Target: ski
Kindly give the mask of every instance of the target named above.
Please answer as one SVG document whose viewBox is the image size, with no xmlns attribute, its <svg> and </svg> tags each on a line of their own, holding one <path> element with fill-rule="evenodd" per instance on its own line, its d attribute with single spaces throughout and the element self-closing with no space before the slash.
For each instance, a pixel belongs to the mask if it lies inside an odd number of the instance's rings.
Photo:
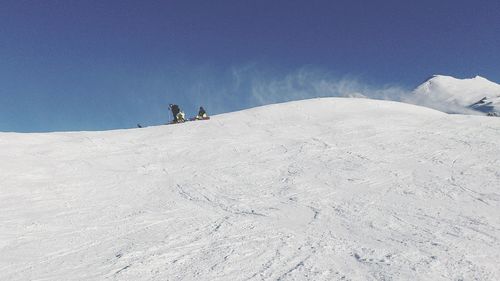
<svg viewBox="0 0 500 281">
<path fill-rule="evenodd" d="M 199 121 L 210 120 L 210 117 L 206 116 L 208 117 L 199 118 L 195 117 L 189 119 L 189 121 Z"/>
</svg>

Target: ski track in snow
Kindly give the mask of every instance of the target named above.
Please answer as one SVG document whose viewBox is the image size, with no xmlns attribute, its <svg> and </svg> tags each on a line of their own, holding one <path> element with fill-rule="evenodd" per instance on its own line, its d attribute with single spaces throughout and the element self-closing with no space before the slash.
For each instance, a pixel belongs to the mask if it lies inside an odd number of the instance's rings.
<svg viewBox="0 0 500 281">
<path fill-rule="evenodd" d="M 328 98 L 287 103 L 216 116 L 209 121 L 118 131 L 38 134 L 0 133 L 0 280 L 500 280 L 500 118 L 448 115 L 428 109 L 399 103 L 369 100 Z"/>
</svg>

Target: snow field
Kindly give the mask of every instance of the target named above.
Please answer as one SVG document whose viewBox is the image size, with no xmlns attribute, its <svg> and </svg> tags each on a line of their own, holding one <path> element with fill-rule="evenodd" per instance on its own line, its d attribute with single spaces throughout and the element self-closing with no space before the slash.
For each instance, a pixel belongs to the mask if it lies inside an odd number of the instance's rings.
<svg viewBox="0 0 500 281">
<path fill-rule="evenodd" d="M 272 105 L 213 117 L 210 121 L 118 131 L 35 134 L 0 133 L 0 233 L 0 280 L 498 280 L 500 259 L 500 118 L 450 115 L 429 109 L 401 103 L 363 99 L 326 98 Z"/>
</svg>

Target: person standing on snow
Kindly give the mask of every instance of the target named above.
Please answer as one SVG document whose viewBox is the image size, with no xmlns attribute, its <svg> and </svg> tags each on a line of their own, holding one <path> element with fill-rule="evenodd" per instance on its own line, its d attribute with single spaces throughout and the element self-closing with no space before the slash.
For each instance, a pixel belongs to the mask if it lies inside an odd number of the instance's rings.
<svg viewBox="0 0 500 281">
<path fill-rule="evenodd" d="M 177 123 L 179 120 L 178 121 L 178 116 L 180 112 L 180 109 L 178 105 L 174 104 L 169 104 L 169 111 L 170 109 L 173 115 L 173 123 Z"/>
</svg>

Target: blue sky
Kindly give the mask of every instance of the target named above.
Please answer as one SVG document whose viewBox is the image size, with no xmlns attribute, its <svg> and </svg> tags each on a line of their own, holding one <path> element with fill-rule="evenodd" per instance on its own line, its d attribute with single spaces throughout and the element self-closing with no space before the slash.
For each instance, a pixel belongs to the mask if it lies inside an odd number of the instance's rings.
<svg viewBox="0 0 500 281">
<path fill-rule="evenodd" d="M 387 95 L 393 98 L 415 87 L 432 74 L 446 74 L 461 78 L 479 75 L 500 83 L 500 1 L 405 1 L 373 0 L 307 1 L 282 0 L 230 1 L 139 1 L 119 0 L 95 1 L 47 0 L 41 1 L 5 0 L 0 9 L 0 131 L 29 132 L 71 130 L 97 130 L 134 127 L 136 123 L 161 124 L 169 120 L 168 103 L 177 103 L 190 115 L 194 115 L 199 105 L 204 105 L 209 113 L 222 113 L 268 103 L 315 96 L 340 95 L 345 91 L 372 92 L 374 97 L 383 98 Z"/>
</svg>

